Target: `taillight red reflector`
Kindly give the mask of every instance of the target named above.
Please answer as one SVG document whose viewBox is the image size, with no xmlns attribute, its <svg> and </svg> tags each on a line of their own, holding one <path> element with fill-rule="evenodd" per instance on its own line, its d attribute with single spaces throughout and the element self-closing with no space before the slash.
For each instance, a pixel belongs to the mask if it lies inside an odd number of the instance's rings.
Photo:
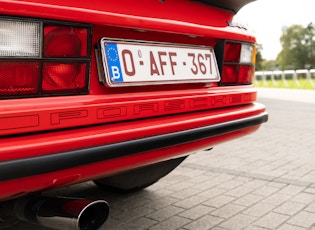
<svg viewBox="0 0 315 230">
<path fill-rule="evenodd" d="M 239 66 L 237 65 L 226 65 L 222 67 L 224 68 L 223 69 L 221 79 L 221 83 L 224 84 L 232 84 L 236 82 L 237 80 L 238 73 L 239 69 Z"/>
<path fill-rule="evenodd" d="M 254 77 L 254 73 L 255 69 L 254 66 L 246 65 L 241 65 L 239 68 L 238 78 L 237 82 L 240 84 L 251 84 L 253 81 Z"/>
<path fill-rule="evenodd" d="M 87 87 L 87 79 L 86 77 L 88 65 L 87 63 L 44 63 L 43 66 L 42 90 L 43 94 L 66 93 L 78 93 L 86 91 Z"/>
<path fill-rule="evenodd" d="M 242 46 L 241 43 L 230 42 L 226 42 L 224 52 L 224 62 L 233 62 L 235 63 L 240 61 L 240 57 L 241 49 Z"/>
<path fill-rule="evenodd" d="M 39 78 L 40 66 L 39 62 L 17 62 L 11 61 L 9 62 L 0 62 L 0 96 L 23 95 L 33 95 L 38 93 L 39 85 Z"/>
<path fill-rule="evenodd" d="M 236 83 L 239 84 L 251 84 L 253 80 L 254 74 L 255 69 L 254 66 L 248 65 L 225 65 L 223 68 L 221 80 L 221 83 L 225 85 L 232 85 Z"/>
<path fill-rule="evenodd" d="M 87 57 L 87 53 L 88 49 L 87 50 L 88 38 L 88 29 L 86 28 L 71 26 L 44 26 L 44 57 Z"/>
</svg>

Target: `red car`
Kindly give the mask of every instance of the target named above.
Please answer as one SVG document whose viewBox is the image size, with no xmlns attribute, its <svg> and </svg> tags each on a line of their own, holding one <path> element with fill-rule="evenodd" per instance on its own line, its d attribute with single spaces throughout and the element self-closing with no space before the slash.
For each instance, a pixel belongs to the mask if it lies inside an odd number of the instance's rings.
<svg viewBox="0 0 315 230">
<path fill-rule="evenodd" d="M 88 1 L 60 0 L 0 0 L 0 195 L 0 201 L 14 200 L 21 203 L 20 198 L 61 186 L 93 180 L 102 188 L 111 187 L 131 191 L 148 186 L 175 168 L 190 154 L 256 131 L 268 117 L 264 105 L 256 103 L 256 91 L 252 85 L 255 63 L 255 37 L 243 26 L 232 21 L 237 11 L 252 0 L 184 0 L 108 1 L 92 0 Z"/>
</svg>

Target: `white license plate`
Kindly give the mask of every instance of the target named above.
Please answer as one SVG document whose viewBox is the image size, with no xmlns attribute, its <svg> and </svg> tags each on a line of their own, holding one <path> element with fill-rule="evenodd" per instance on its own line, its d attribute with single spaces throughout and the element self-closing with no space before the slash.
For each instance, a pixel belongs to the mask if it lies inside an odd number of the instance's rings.
<svg viewBox="0 0 315 230">
<path fill-rule="evenodd" d="M 132 41 L 115 40 L 103 38 L 101 41 L 102 56 L 106 82 L 110 86 L 150 85 L 151 84 L 165 84 L 191 82 L 218 82 L 220 77 L 214 52 L 211 47 L 197 46 L 191 46 L 172 44 Z"/>
</svg>

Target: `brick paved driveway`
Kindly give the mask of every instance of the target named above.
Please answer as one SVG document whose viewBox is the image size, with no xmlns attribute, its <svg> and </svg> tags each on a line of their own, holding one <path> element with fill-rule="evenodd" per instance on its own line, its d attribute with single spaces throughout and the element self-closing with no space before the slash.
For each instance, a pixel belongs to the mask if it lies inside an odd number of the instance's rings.
<svg viewBox="0 0 315 230">
<path fill-rule="evenodd" d="M 116 230 L 144 229 L 187 230 L 218 229 L 315 229 L 315 92 L 274 90 L 266 89 L 259 89 L 259 100 L 266 105 L 270 114 L 269 122 L 256 133 L 238 140 L 217 146 L 211 151 L 203 151 L 191 156 L 179 167 L 169 175 L 145 190 L 129 195 L 116 194 L 109 192 L 102 192 L 90 182 L 50 192 L 60 195 L 105 199 L 110 203 L 111 209 L 110 217 L 103 229 Z M 28 224 L 24 225 L 20 224 L 15 229 L 41 229 Z"/>
</svg>

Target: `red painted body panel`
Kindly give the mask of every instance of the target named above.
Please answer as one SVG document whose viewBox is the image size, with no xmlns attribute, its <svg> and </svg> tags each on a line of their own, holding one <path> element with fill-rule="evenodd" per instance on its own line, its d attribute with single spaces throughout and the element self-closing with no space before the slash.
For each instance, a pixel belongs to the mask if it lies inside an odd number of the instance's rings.
<svg viewBox="0 0 315 230">
<path fill-rule="evenodd" d="M 0 114 L 0 121 L 3 125 L 0 128 L 0 135 L 5 135 L 29 132 L 66 128 L 77 126 L 101 124 L 105 123 L 137 119 L 146 117 L 189 112 L 233 106 L 254 102 L 256 99 L 256 91 L 250 87 L 243 87 L 242 92 L 230 92 L 226 90 L 214 89 L 210 91 L 207 89 L 183 90 L 179 91 L 164 91 L 162 96 L 158 92 L 124 93 L 104 96 L 100 95 L 77 96 L 53 98 L 31 99 L 18 99 L 3 101 L 0 102 L 2 110 Z"/>
<path fill-rule="evenodd" d="M 89 180 L 100 178 L 133 168 L 138 167 L 173 158 L 193 153 L 209 147 L 215 145 L 247 135 L 257 130 L 260 126 L 255 126 L 250 128 L 245 129 L 217 137 L 218 138 L 211 138 L 191 143 L 157 151 L 132 156 L 98 163 L 66 170 L 18 179 L 6 181 L 0 183 L 1 187 L 0 200 L 4 200 L 10 198 L 16 198 L 40 191 L 44 191 L 58 187 L 78 183 Z"/>
<path fill-rule="evenodd" d="M 24 158 L 25 156 L 32 157 L 78 149 L 82 149 L 97 146 L 120 142 L 174 132 L 230 121 L 257 115 L 263 113 L 265 108 L 260 104 L 249 104 L 241 107 L 232 107 L 220 110 L 204 111 L 157 118 L 145 119 L 138 121 L 133 121 L 121 123 L 115 123 L 106 125 L 81 128 L 70 130 L 32 135 L 32 141 L 30 142 L 29 136 L 12 137 L 2 138 L 0 144 L 0 160 L 4 161 Z"/>
<path fill-rule="evenodd" d="M 147 30 L 156 31 L 205 36 L 211 36 L 219 38 L 229 39 L 244 40 L 254 42 L 255 40 L 254 36 L 247 31 L 240 33 L 238 28 L 232 28 L 227 26 L 226 22 L 231 21 L 233 17 L 233 13 L 191 1 L 187 1 L 175 0 L 162 3 L 159 1 L 153 0 L 137 2 L 125 0 L 119 1 L 119 5 L 115 2 L 104 2 L 100 0 L 86 1 L 49 1 L 45 0 L 29 1 L 7 0 L 0 0 L 1 5 L 0 14 L 18 16 L 73 21 L 79 21 L 83 23 L 89 23 L 97 25 L 105 25 Z M 193 6 L 194 10 L 191 10 Z"/>
<path fill-rule="evenodd" d="M 89 89 L 89 95 L 32 98 L 0 99 L 0 167 L 8 162 L 34 158 L 101 146 L 168 134 L 237 120 L 264 114 L 265 106 L 256 103 L 256 91 L 251 85 L 241 86 L 219 87 L 217 83 L 202 83 L 111 88 L 100 84 L 96 65 L 98 50 L 92 49 Z M 0 16 L 12 18 L 19 17 L 85 23 L 91 25 L 93 33 L 91 46 L 96 48 L 102 37 L 209 46 L 214 47 L 220 40 L 227 39 L 253 43 L 256 39 L 250 32 L 241 28 L 227 26 L 227 22 L 233 19 L 234 13 L 192 1 L 172 0 L 162 2 L 157 0 L 139 1 L 109 1 L 93 0 L 89 1 L 39 0 L 0 0 Z M 244 135 L 253 132 L 260 127 L 255 124 L 250 127 L 246 127 L 219 135 L 187 143 L 183 143 L 166 148 L 149 151 L 85 165 L 27 177 L 0 181 L 0 199 L 4 200 L 56 187 L 99 178 L 130 169 L 189 154 Z"/>
</svg>

